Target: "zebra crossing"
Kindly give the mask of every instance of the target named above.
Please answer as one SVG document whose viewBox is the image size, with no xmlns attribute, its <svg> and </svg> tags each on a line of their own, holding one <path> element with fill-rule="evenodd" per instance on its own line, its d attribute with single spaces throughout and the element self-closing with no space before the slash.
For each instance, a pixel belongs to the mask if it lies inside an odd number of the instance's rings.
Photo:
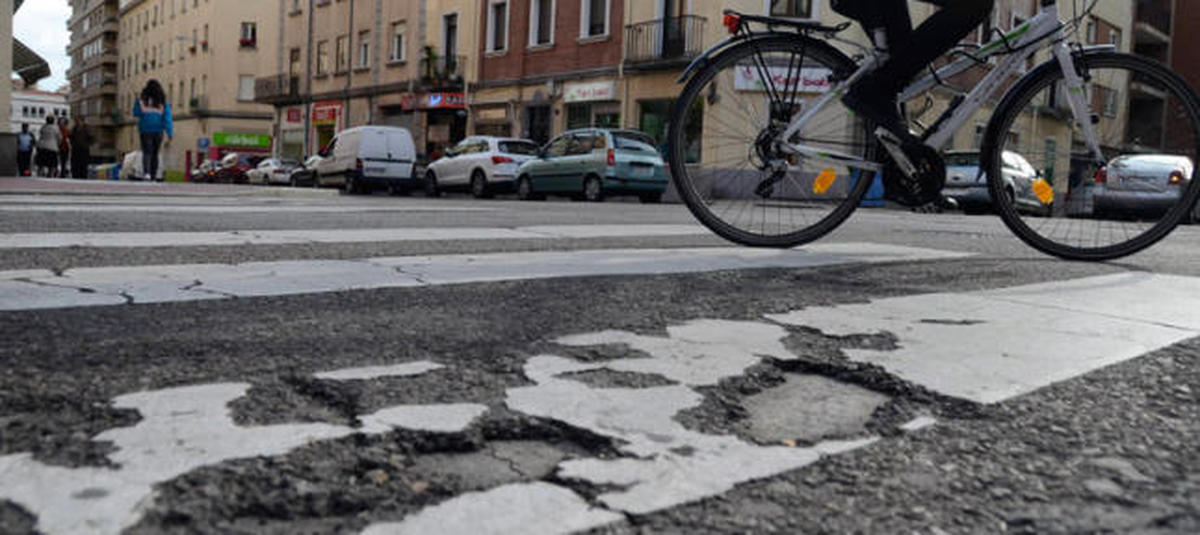
<svg viewBox="0 0 1200 535">
<path fill-rule="evenodd" d="M 255 457 L 278 457 L 354 435 L 374 436 L 396 431 L 465 434 L 499 408 L 613 441 L 615 457 L 568 456 L 547 461 L 550 472 L 440 499 L 398 515 L 353 524 L 362 533 L 565 533 L 600 528 L 726 494 L 749 482 L 771 478 L 870 447 L 887 450 L 892 439 L 863 428 L 854 436 L 767 443 L 729 432 L 705 431 L 681 424 L 681 416 L 701 409 L 712 390 L 766 362 L 788 364 L 803 358 L 785 341 L 797 335 L 843 339 L 866 336 L 891 336 L 887 347 L 841 349 L 847 363 L 866 365 L 900 381 L 947 398 L 993 406 L 1200 336 L 1200 278 L 1128 271 L 972 291 L 922 293 L 885 297 L 862 295 L 855 302 L 762 312 L 751 320 L 703 316 L 656 325 L 659 334 L 614 329 L 606 325 L 540 341 L 546 352 L 524 356 L 518 370 L 525 384 L 507 387 L 487 403 L 408 402 L 351 415 L 355 425 L 297 422 L 257 425 L 235 422 L 233 406 L 250 398 L 253 382 L 202 382 L 125 393 L 110 400 L 112 406 L 139 412 L 141 422 L 100 432 L 91 439 L 111 443 L 111 467 L 51 465 L 26 452 L 0 454 L 0 496 L 36 516 L 36 528 L 47 533 L 118 533 L 145 521 L 159 486 L 198 469 Z M 193 302 L 226 300 L 230 306 L 259 298 L 370 292 L 506 282 L 792 270 L 950 264 L 979 256 L 974 253 L 870 242 L 827 242 L 787 251 L 670 245 L 670 239 L 703 235 L 696 225 L 598 223 L 546 225 L 144 232 L 16 232 L 0 235 L 0 256 L 33 249 L 156 247 L 252 247 L 272 245 L 437 241 L 572 240 L 636 236 L 661 240 L 642 247 L 375 257 L 352 260 L 299 260 L 42 269 L 33 267 L 0 271 L 0 311 L 7 316 L 95 307 L 186 306 Z M 381 354 L 357 367 L 317 370 L 306 379 L 332 385 L 365 385 L 438 373 L 476 372 L 449 358 L 394 361 Z M 60 203 L 20 205 L 129 214 L 164 209 L 153 205 Z M 937 417 L 918 414 L 893 426 L 902 434 L 938 432 Z M 580 360 L 571 349 L 622 348 L 605 360 Z M 646 380 L 647 384 L 597 384 L 580 378 L 607 375 Z M 210 205 L 190 213 L 247 213 L 257 207 Z M 343 208 L 295 204 L 279 213 L 329 213 Z M 835 385 L 829 399 L 853 396 L 851 385 Z M 478 214 L 509 208 L 492 205 L 473 212 L 449 205 L 446 211 Z M 436 212 L 442 207 L 431 204 L 412 210 Z"/>
</svg>

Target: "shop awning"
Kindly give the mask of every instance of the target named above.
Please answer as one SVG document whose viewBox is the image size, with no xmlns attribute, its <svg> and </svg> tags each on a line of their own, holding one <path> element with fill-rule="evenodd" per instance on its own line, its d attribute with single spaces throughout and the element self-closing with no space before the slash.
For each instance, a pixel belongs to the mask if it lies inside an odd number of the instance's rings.
<svg viewBox="0 0 1200 535">
<path fill-rule="evenodd" d="M 13 54 L 12 63 L 14 73 L 21 77 L 27 86 L 31 86 L 38 81 L 51 75 L 51 71 L 48 63 L 25 45 L 14 38 L 13 41 Z"/>
</svg>

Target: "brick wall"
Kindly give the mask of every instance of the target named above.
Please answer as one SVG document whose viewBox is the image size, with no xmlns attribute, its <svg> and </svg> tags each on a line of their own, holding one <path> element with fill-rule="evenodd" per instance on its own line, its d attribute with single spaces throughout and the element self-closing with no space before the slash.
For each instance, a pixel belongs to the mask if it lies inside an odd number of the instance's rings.
<svg viewBox="0 0 1200 535">
<path fill-rule="evenodd" d="M 479 0 L 482 18 L 480 26 L 480 80 L 491 82 L 583 71 L 617 66 L 622 60 L 624 0 L 611 0 L 609 34 L 607 38 L 580 39 L 580 2 L 576 0 L 556 0 L 553 46 L 530 49 L 529 42 L 531 0 L 509 0 L 508 50 L 502 53 L 488 52 L 488 34 L 489 0 Z"/>
</svg>

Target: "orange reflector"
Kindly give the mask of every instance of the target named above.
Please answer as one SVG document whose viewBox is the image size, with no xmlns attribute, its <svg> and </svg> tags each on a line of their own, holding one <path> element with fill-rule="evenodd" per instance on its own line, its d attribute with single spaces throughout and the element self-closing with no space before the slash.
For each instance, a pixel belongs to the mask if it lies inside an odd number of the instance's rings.
<svg viewBox="0 0 1200 535">
<path fill-rule="evenodd" d="M 825 194 L 833 185 L 837 179 L 837 172 L 832 168 L 827 168 L 820 173 L 815 180 L 813 186 L 813 192 L 816 194 Z"/>
<path fill-rule="evenodd" d="M 1039 178 L 1032 183 L 1032 188 L 1035 195 L 1043 205 L 1050 205 L 1054 200 L 1054 191 L 1052 186 L 1044 179 Z"/>
<path fill-rule="evenodd" d="M 724 15 L 723 21 L 723 25 L 731 35 L 737 32 L 740 26 L 740 16 L 728 13 Z"/>
</svg>

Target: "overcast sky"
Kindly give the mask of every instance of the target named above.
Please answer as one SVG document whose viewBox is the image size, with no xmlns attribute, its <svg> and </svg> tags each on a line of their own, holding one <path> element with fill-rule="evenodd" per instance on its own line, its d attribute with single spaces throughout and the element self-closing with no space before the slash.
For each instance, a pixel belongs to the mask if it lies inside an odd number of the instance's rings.
<svg viewBox="0 0 1200 535">
<path fill-rule="evenodd" d="M 66 51 L 70 36 L 66 24 L 72 12 L 68 0 L 26 0 L 13 19 L 13 33 L 15 37 L 32 49 L 49 63 L 52 73 L 51 77 L 40 81 L 38 86 L 44 90 L 55 90 L 66 84 L 66 70 L 71 66 Z"/>
</svg>

